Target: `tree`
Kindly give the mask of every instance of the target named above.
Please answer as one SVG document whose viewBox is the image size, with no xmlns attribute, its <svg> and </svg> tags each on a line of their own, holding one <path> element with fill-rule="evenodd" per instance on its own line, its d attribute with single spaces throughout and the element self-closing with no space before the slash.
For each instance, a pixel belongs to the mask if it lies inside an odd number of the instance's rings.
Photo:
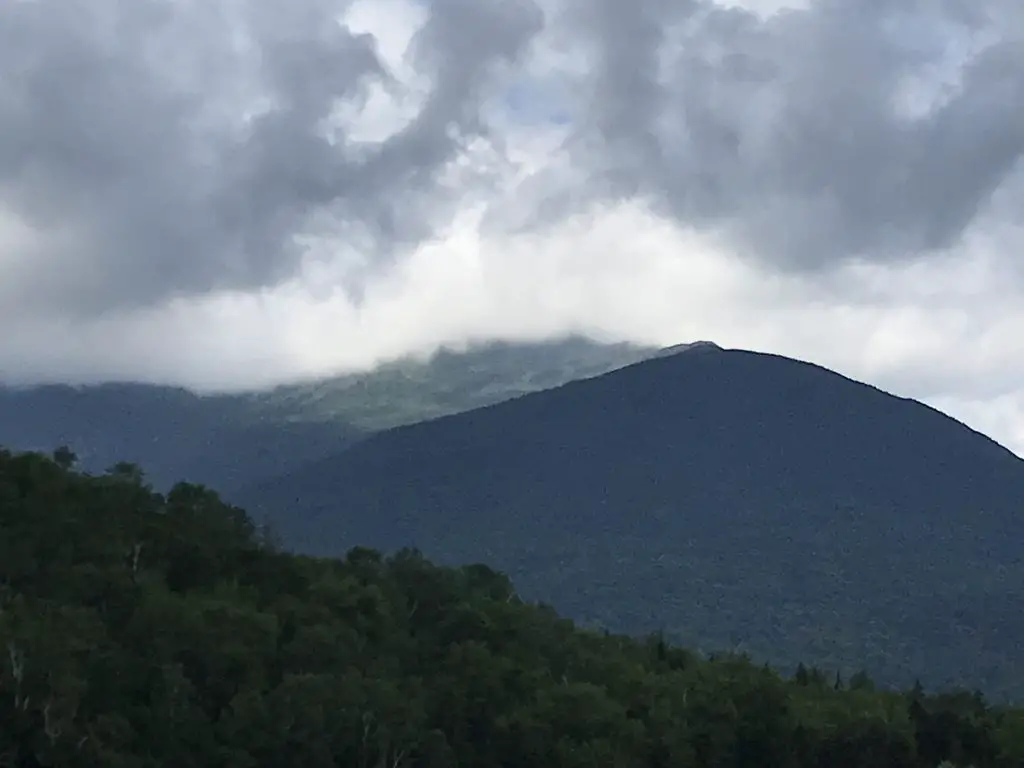
<svg viewBox="0 0 1024 768">
<path fill-rule="evenodd" d="M 63 470 L 70 470 L 76 465 L 78 458 L 76 454 L 67 446 L 59 446 L 53 453 L 53 458 L 56 464 Z"/>
<path fill-rule="evenodd" d="M 172 765 L 392 768 L 510 768 L 727 766 L 731 768 L 932 768 L 944 760 L 980 768 L 1017 768 L 1024 763 L 1024 709 L 991 706 L 977 692 L 876 691 L 865 673 L 854 674 L 845 688 L 819 670 L 801 665 L 792 681 L 743 656 L 722 653 L 712 660 L 674 645 L 664 634 L 638 639 L 577 627 L 547 606 L 523 602 L 506 576 L 484 565 L 442 568 L 411 548 L 391 555 L 358 547 L 341 560 L 301 557 L 267 546 L 247 515 L 202 486 L 178 484 L 165 497 L 149 488 L 131 463 L 104 477 L 89 477 L 56 456 L 0 452 L 0 765 L 138 768 Z"/>
</svg>

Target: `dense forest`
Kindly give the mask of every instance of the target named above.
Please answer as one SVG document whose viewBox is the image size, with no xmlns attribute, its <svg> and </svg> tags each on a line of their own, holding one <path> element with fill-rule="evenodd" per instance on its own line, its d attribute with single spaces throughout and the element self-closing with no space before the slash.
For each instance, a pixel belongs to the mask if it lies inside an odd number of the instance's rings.
<svg viewBox="0 0 1024 768">
<path fill-rule="evenodd" d="M 285 553 L 243 513 L 204 487 L 180 483 L 164 495 L 153 491 L 135 464 L 120 464 L 97 477 L 74 471 L 75 455 L 63 448 L 52 455 L 0 452 L 0 767 L 162 766 L 423 768 L 685 766 L 862 768 L 960 766 L 1015 768 L 1024 765 L 1024 710 L 987 704 L 980 692 L 883 691 L 864 673 L 845 679 L 828 671 L 801 667 L 791 679 L 735 655 L 703 657 L 654 636 L 631 638 L 578 628 L 546 606 L 522 601 L 508 578 L 484 565 L 438 568 L 411 549 L 388 555 L 357 547 L 338 560 Z"/>
</svg>

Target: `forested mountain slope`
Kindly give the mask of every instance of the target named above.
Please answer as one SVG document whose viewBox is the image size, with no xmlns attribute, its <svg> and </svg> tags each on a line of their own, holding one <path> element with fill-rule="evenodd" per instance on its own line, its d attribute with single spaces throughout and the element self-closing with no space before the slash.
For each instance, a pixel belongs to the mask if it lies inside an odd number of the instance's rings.
<svg viewBox="0 0 1024 768">
<path fill-rule="evenodd" d="M 707 660 L 655 637 L 638 640 L 578 629 L 548 608 L 523 602 L 508 579 L 482 564 L 440 569 L 410 550 L 385 558 L 370 549 L 353 549 L 344 559 L 322 560 L 277 552 L 260 538 L 247 516 L 204 488 L 180 484 L 164 496 L 150 491 L 130 464 L 104 477 L 87 477 L 67 469 L 72 457 L 0 453 L 0 764 L 14 768 L 162 768 L 166 766 L 223 766 L 231 768 L 594 768 L 719 768 L 933 768 L 946 759 L 979 768 L 1017 768 L 1024 763 L 1024 710 L 988 706 L 980 694 L 877 691 L 864 674 L 845 680 L 804 667 L 790 680 L 736 656 Z"/>
<path fill-rule="evenodd" d="M 342 422 L 295 422 L 266 418 L 238 396 L 201 396 L 184 389 L 140 384 L 107 384 L 87 387 L 53 385 L 19 389 L 0 389 L 0 443 L 24 450 L 50 450 L 59 445 L 69 446 L 78 454 L 84 468 L 101 472 L 127 455 L 140 464 L 157 487 L 165 488 L 179 480 L 206 483 L 227 491 L 253 483 L 256 478 L 285 471 L 342 449 L 364 433 Z"/>
<path fill-rule="evenodd" d="M 788 665 L 801 660 L 848 669 L 864 666 L 884 679 L 904 683 L 919 669 L 931 683 L 985 685 L 999 694 L 1024 692 L 1024 614 L 1021 610 L 1024 462 L 992 441 L 927 406 L 891 395 L 813 365 L 770 355 L 705 347 L 653 360 L 483 409 L 381 433 L 340 454 L 252 488 L 240 497 L 272 523 L 286 543 L 308 553 L 338 553 L 357 543 L 389 550 L 412 545 L 445 562 L 484 560 L 508 572 L 525 595 L 550 601 L 573 618 L 623 631 L 642 632 L 661 628 L 694 646 L 748 650 L 757 658 Z"/>
</svg>

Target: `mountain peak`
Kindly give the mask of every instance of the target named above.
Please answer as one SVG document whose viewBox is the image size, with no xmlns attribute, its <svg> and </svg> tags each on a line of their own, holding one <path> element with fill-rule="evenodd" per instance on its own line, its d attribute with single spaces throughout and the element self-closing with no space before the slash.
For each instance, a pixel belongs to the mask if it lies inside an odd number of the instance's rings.
<svg viewBox="0 0 1024 768">
<path fill-rule="evenodd" d="M 665 347 L 657 351 L 651 358 L 665 357 L 688 352 L 696 352 L 719 351 L 723 349 L 714 342 L 706 340 L 699 340 L 693 342 L 685 343 L 681 343 Z"/>
<path fill-rule="evenodd" d="M 552 604 L 576 620 L 634 634 L 660 630 L 702 648 L 743 648 L 759 659 L 785 665 L 801 660 L 828 667 L 865 668 L 887 684 L 904 684 L 910 658 L 898 649 L 912 649 L 914 668 L 931 671 L 927 685 L 985 685 L 998 694 L 1020 694 L 1022 620 L 1013 580 L 1023 576 L 1018 543 L 1023 532 L 1018 500 L 1024 495 L 1024 463 L 987 438 L 935 410 L 811 364 L 779 356 L 696 343 L 668 348 L 656 359 L 469 412 L 377 434 L 302 470 L 247 490 L 243 499 L 267 518 L 286 543 L 311 554 L 337 554 L 356 544 L 389 550 L 411 545 L 444 562 L 488 561 L 510 574 L 523 596 Z"/>
</svg>

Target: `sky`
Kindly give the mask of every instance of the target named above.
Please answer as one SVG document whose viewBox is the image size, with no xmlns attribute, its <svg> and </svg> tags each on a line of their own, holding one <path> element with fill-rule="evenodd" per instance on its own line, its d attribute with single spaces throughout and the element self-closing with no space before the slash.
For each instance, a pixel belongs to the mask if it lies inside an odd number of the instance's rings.
<svg viewBox="0 0 1024 768">
<path fill-rule="evenodd" d="M 397 356 L 492 339 L 537 340 L 575 332 L 600 340 L 668 344 L 698 340 L 795 356 L 936 406 L 1024 455 L 1024 26 L 1021 0 L 748 0 L 302 0 L 9 0 L 0 9 L 0 382 L 129 380 L 181 384 L 203 391 L 248 389 L 370 367 Z"/>
</svg>

